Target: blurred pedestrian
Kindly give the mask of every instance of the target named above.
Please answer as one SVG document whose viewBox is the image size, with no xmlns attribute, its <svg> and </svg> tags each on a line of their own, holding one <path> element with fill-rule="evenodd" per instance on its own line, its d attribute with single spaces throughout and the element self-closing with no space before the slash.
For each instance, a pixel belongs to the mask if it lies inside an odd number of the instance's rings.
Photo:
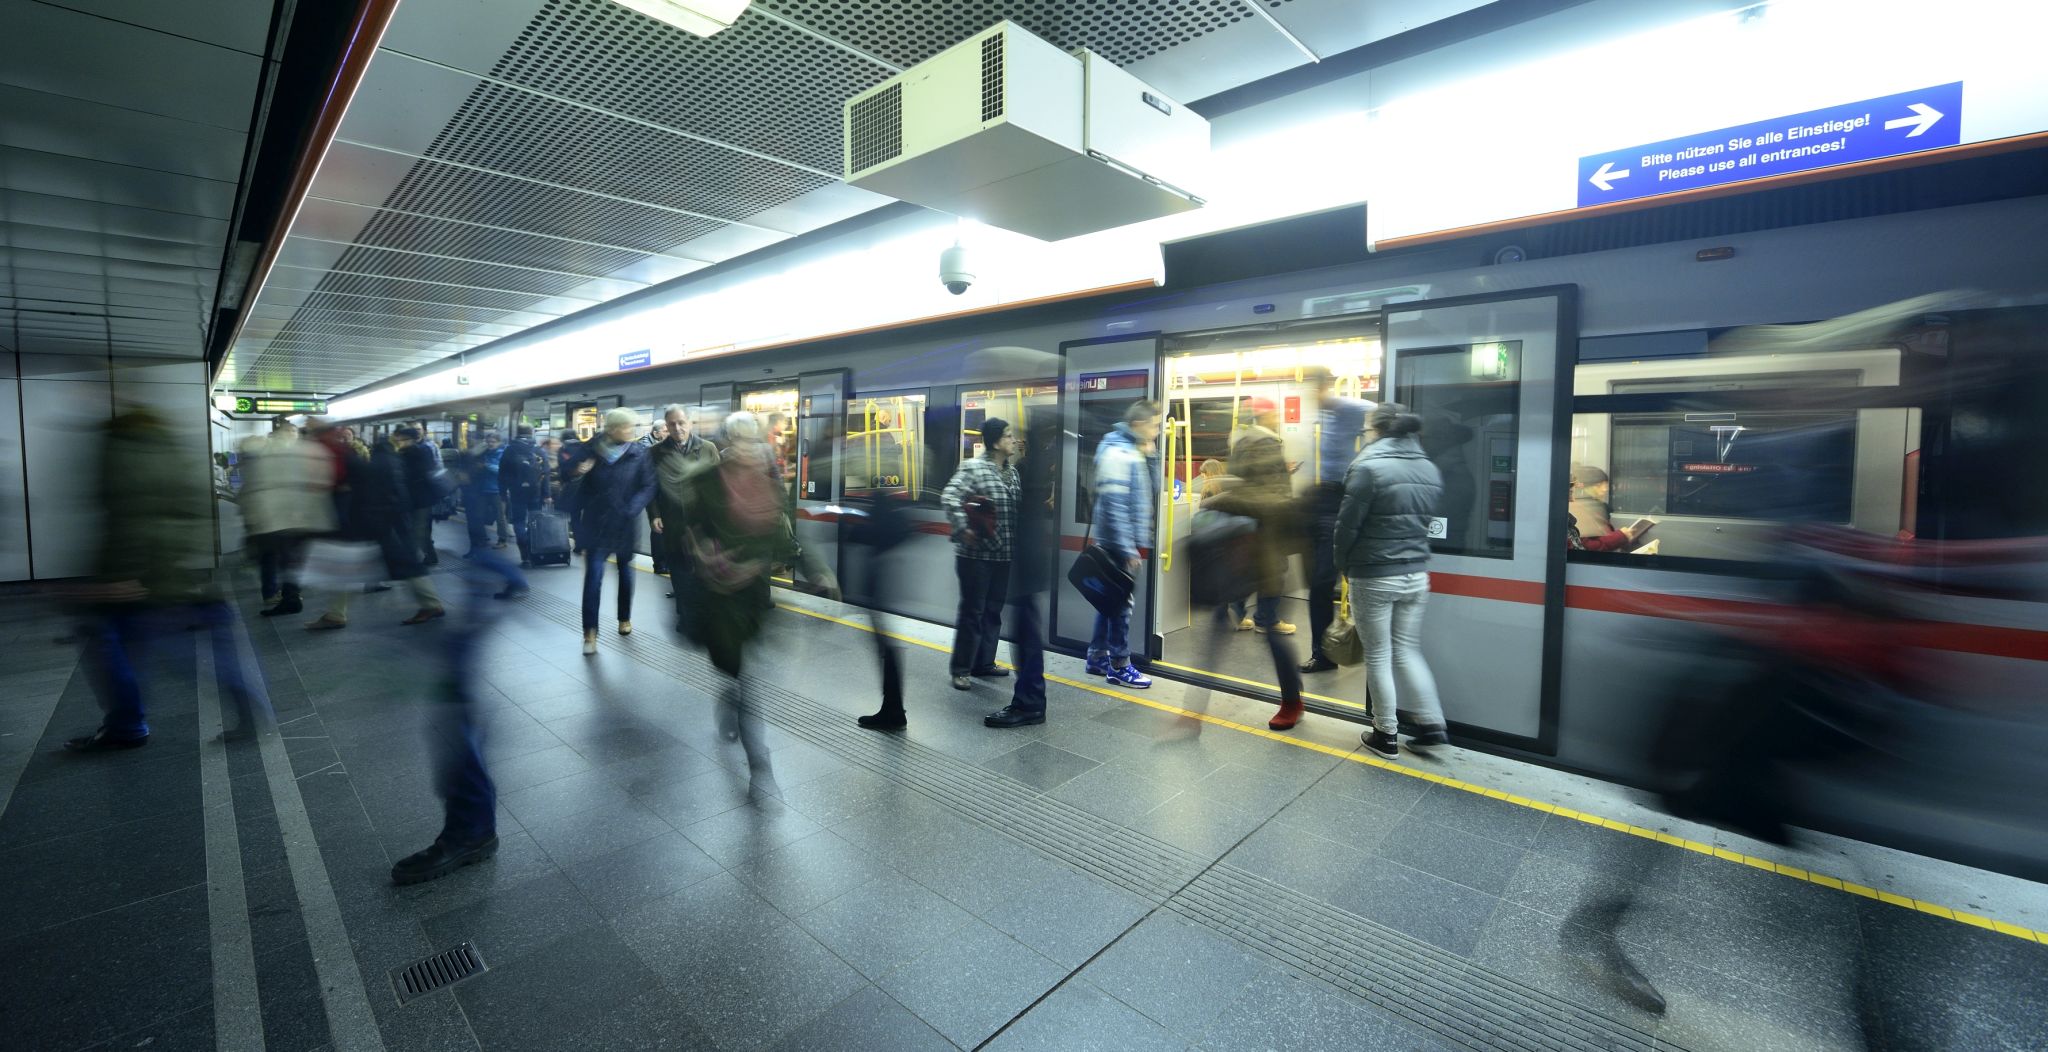
<svg viewBox="0 0 2048 1052">
<path fill-rule="evenodd" d="M 1369 414 L 1365 447 L 1349 466 L 1335 536 L 1336 550 L 1350 580 L 1351 607 L 1366 657 L 1369 705 L 1374 727 L 1362 737 L 1367 749 L 1389 760 L 1399 755 L 1398 716 L 1404 709 L 1412 715 L 1410 746 L 1425 749 L 1448 742 L 1445 720 L 1434 678 L 1420 649 L 1424 612 L 1429 593 L 1429 527 L 1442 499 L 1443 477 L 1426 456 L 1419 441 L 1423 421 L 1398 403 L 1382 403 Z"/>
<path fill-rule="evenodd" d="M 685 530 L 689 551 L 691 612 L 684 627 L 705 649 L 713 666 L 731 679 L 718 706 L 722 734 L 743 744 L 756 790 L 777 794 L 767 751 L 748 705 L 749 685 L 744 669 L 745 648 L 758 634 L 765 614 L 773 608 L 768 598 L 770 569 L 791 556 L 785 497 L 770 471 L 773 455 L 759 418 L 744 411 L 730 414 L 723 427 L 725 443 L 717 469 L 696 472 L 687 506 L 690 518 Z"/>
<path fill-rule="evenodd" d="M 649 549 L 654 573 L 658 576 L 668 576 L 665 547 L 660 536 L 658 500 L 649 503 L 644 512 L 649 529 Z M 657 419 L 651 423 L 648 433 L 639 440 L 640 444 L 648 449 L 650 456 L 660 447 L 670 433 L 665 417 Z"/>
<path fill-rule="evenodd" d="M 1052 509 L 1057 486 L 1060 428 L 1051 408 L 1027 408 L 1022 433 L 1017 435 L 1020 484 L 1013 534 L 1008 595 L 1011 649 L 1017 677 L 1009 704 L 983 718 L 984 725 L 998 729 L 1041 724 L 1045 721 L 1047 703 L 1044 673 L 1044 616 L 1039 602 L 1050 586 L 1057 535 Z"/>
<path fill-rule="evenodd" d="M 1286 636 L 1294 629 L 1277 618 L 1278 597 L 1284 592 L 1289 557 L 1301 553 L 1308 540 L 1279 439 L 1268 427 L 1255 427 L 1242 433 L 1231 449 L 1227 475 L 1236 481 L 1202 501 L 1202 509 L 1241 517 L 1253 523 L 1252 563 L 1254 570 L 1252 585 L 1257 595 L 1257 624 L 1266 640 L 1282 698 L 1276 714 L 1269 720 L 1269 728 L 1282 731 L 1297 726 L 1303 711 L 1301 674 Z M 1212 648 L 1224 645 L 1220 637 L 1212 642 Z"/>
<path fill-rule="evenodd" d="M 124 407 L 109 421 L 100 449 L 95 495 L 102 520 L 93 581 L 76 591 L 89 610 L 88 667 L 105 715 L 93 734 L 66 740 L 65 747 L 74 752 L 98 752 L 143 747 L 150 737 L 142 675 L 152 640 L 193 621 L 209 628 L 216 670 L 245 731 L 249 726 L 250 698 L 232 633 L 233 613 L 216 592 L 208 570 L 213 560 L 212 516 L 205 453 L 182 442 L 152 409 Z"/>
<path fill-rule="evenodd" d="M 332 531 L 335 523 L 331 494 L 333 478 L 327 458 L 316 444 L 302 439 L 299 429 L 287 416 L 275 417 L 270 435 L 244 444 L 250 453 L 244 461 L 240 508 L 259 561 L 260 586 L 267 605 L 263 616 L 293 615 L 303 611 L 300 571 L 306 543 L 311 537 Z"/>
<path fill-rule="evenodd" d="M 971 677 L 1000 678 L 1010 675 L 995 662 L 1008 587 L 1020 483 L 1017 469 L 1012 464 L 1019 442 L 1006 421 L 990 416 L 981 425 L 982 454 L 962 461 L 940 497 L 952 528 L 959 593 L 954 642 L 949 668 L 952 686 L 960 691 L 972 688 Z"/>
<path fill-rule="evenodd" d="M 340 459 L 339 474 L 343 481 L 337 492 L 341 505 L 339 540 L 375 545 L 380 554 L 386 580 L 404 581 L 414 596 L 419 608 L 401 624 L 419 624 L 445 616 L 444 608 L 419 558 L 403 446 L 416 440 L 405 435 L 411 428 L 402 428 L 381 443 L 368 460 L 356 456 L 353 450 L 339 441 L 329 444 Z M 332 630 L 346 627 L 352 587 L 339 587 L 335 591 L 325 612 L 305 627 L 311 630 Z"/>
<path fill-rule="evenodd" d="M 1263 504 L 1293 501 L 1291 469 L 1285 458 L 1284 445 L 1277 431 L 1280 420 L 1279 407 L 1270 398 L 1254 398 L 1246 402 L 1252 422 L 1240 430 L 1233 440 L 1227 473 L 1239 480 L 1239 487 L 1252 491 L 1253 498 Z M 1298 627 L 1279 618 L 1279 603 L 1284 586 L 1284 566 L 1277 577 L 1261 573 L 1261 584 L 1249 618 L 1245 617 L 1242 602 L 1236 608 L 1240 618 L 1239 627 L 1263 634 L 1293 635 Z M 1265 520 L 1261 520 L 1261 536 L 1266 535 Z"/>
<path fill-rule="evenodd" d="M 589 455 L 578 464 L 574 481 L 580 517 L 574 540 L 585 558 L 582 606 L 583 654 L 596 654 L 598 617 L 605 564 L 617 560 L 617 610 L 619 635 L 631 635 L 635 570 L 632 565 L 636 547 L 638 522 L 655 496 L 655 475 L 646 447 L 637 442 L 640 419 L 634 410 L 617 407 L 606 414 L 602 433 L 590 444 Z"/>
<path fill-rule="evenodd" d="M 1152 463 L 1155 443 L 1160 431 L 1160 410 L 1156 403 L 1143 399 L 1128 407 L 1121 421 L 1097 445 L 1094 462 L 1094 499 L 1091 524 L 1093 541 L 1124 563 L 1126 570 L 1135 577 L 1142 563 L 1142 552 L 1150 546 L 1155 518 L 1154 495 L 1158 487 Z M 1097 613 L 1087 654 L 1086 673 L 1104 677 L 1110 684 L 1148 689 L 1153 681 L 1132 666 L 1128 637 L 1134 599 L 1115 615 Z"/>
<path fill-rule="evenodd" d="M 1327 368 L 1315 371 L 1318 388 L 1317 474 L 1312 492 L 1310 607 L 1311 649 L 1310 659 L 1301 665 L 1300 672 L 1312 674 L 1337 670 L 1338 664 L 1323 652 L 1324 637 L 1334 620 L 1341 576 L 1335 556 L 1335 527 L 1342 500 L 1346 472 L 1357 453 L 1371 403 L 1341 394 L 1334 375 Z"/>
<path fill-rule="evenodd" d="M 406 885 L 432 880 L 493 857 L 498 847 L 495 825 L 496 794 L 483 758 L 483 733 L 475 689 L 481 645 L 498 609 L 481 600 L 495 582 L 503 586 L 496 596 L 525 593 L 528 584 L 519 570 L 493 548 L 481 548 L 474 551 L 473 570 L 461 574 L 468 587 L 469 599 L 458 622 L 444 638 L 445 665 L 432 690 L 428 740 L 434 763 L 436 791 L 444 803 L 444 825 L 431 845 L 398 861 L 391 870 L 393 884 Z"/>
</svg>

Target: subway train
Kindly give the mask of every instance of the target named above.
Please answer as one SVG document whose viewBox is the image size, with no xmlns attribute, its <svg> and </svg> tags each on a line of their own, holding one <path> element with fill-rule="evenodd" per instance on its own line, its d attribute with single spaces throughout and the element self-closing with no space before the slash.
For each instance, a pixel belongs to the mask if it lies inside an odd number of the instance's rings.
<svg viewBox="0 0 2048 1052">
<path fill-rule="evenodd" d="M 1202 462 L 1223 457 L 1253 398 L 1274 403 L 1299 490 L 1318 485 L 1315 369 L 1328 369 L 1350 395 L 1404 403 L 1425 418 L 1424 444 L 1444 474 L 1425 642 L 1458 743 L 1637 785 L 1656 785 L 1654 740 L 1704 651 L 1690 632 L 1787 602 L 1776 539 L 1788 525 L 1818 523 L 1922 551 L 1971 551 L 2013 561 L 2008 581 L 2040 580 L 2031 539 L 2048 535 L 2048 446 L 2037 433 L 2048 409 L 2048 210 L 2018 200 L 1494 264 L 1454 246 L 1298 271 L 1268 260 L 1256 275 L 1208 285 L 1167 278 L 1164 286 L 718 356 L 460 406 L 558 433 L 589 429 L 615 405 L 653 416 L 667 403 L 783 414 L 792 422 L 785 450 L 803 545 L 832 564 L 841 554 L 835 509 L 866 495 L 905 501 L 920 529 L 900 557 L 890 612 L 946 624 L 954 608 L 952 557 L 938 493 L 989 415 L 1059 428 L 1059 561 L 1048 584 L 1051 643 L 1071 653 L 1084 649 L 1093 614 L 1064 578 L 1087 538 L 1092 448 L 1135 398 L 1159 400 L 1168 418 L 1157 449 L 1159 521 L 1139 590 L 1131 638 L 1154 674 L 1277 698 L 1265 644 L 1243 631 L 1214 649 L 1203 611 L 1191 609 L 1185 552 Z M 1936 557 L 1911 615 L 1954 695 L 1916 743 L 1834 775 L 1808 824 L 2038 879 L 2048 867 L 2048 836 L 2036 805 L 2017 815 L 1998 800 L 2042 800 L 2048 677 L 2048 608 L 2039 589 L 1982 590 L 1950 582 Z M 1631 551 L 1568 551 L 1573 473 L 1604 479 L 1599 502 L 1614 527 L 1652 520 Z M 1310 710 L 1360 720 L 1368 700 L 1358 668 L 1308 676 Z M 1293 566 L 1281 609 L 1308 656 L 1305 566 Z M 1929 796 L 1949 771 L 1984 772 L 1982 791 Z"/>
</svg>

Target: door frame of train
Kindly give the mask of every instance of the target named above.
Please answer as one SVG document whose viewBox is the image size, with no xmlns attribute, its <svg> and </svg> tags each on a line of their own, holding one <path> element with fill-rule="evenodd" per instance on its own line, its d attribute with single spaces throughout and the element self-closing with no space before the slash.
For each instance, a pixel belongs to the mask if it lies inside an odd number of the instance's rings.
<svg viewBox="0 0 2048 1052">
<path fill-rule="evenodd" d="M 1086 340 L 1068 340 L 1059 345 L 1059 418 L 1062 426 L 1079 426 L 1080 399 L 1069 363 L 1071 352 L 1115 344 L 1152 344 L 1145 359 L 1145 397 L 1159 402 L 1159 351 L 1162 333 L 1157 330 L 1112 336 L 1095 336 Z M 1059 629 L 1059 605 L 1067 592 L 1067 497 L 1081 476 L 1081 449 L 1078 432 L 1070 432 L 1076 436 L 1073 445 L 1073 473 L 1061 473 L 1061 485 L 1053 500 L 1053 518 L 1059 527 L 1061 545 L 1053 563 L 1053 580 L 1046 586 L 1053 597 L 1044 615 L 1047 637 L 1053 645 L 1086 654 L 1088 640 L 1064 636 Z M 1146 599 L 1143 608 L 1145 638 L 1141 647 L 1134 647 L 1129 659 L 1148 666 L 1159 654 L 1159 633 L 1151 627 L 1155 581 L 1152 559 L 1147 559 L 1141 586 Z M 1139 620 L 1139 610 L 1133 610 L 1133 620 Z M 1069 406 L 1075 415 L 1069 420 Z"/>
<path fill-rule="evenodd" d="M 699 404 L 706 406 L 721 406 L 728 414 L 737 405 L 737 385 L 731 381 L 722 382 L 708 382 L 700 385 Z"/>
<path fill-rule="evenodd" d="M 1549 476 L 1538 498 L 1546 509 L 1555 506 L 1557 490 L 1568 482 L 1571 416 L 1573 403 L 1572 374 L 1578 360 L 1578 287 L 1572 283 L 1387 305 L 1381 310 L 1384 360 L 1382 383 L 1383 399 L 1399 388 L 1394 371 L 1399 363 L 1386 316 L 1517 301 L 1554 300 L 1555 340 L 1553 347 Z M 1566 551 L 1558 515 L 1547 511 L 1543 518 L 1542 600 L 1537 735 L 1525 736 L 1450 720 L 1451 730 L 1461 738 L 1550 757 L 1557 753 L 1566 587 Z"/>
</svg>

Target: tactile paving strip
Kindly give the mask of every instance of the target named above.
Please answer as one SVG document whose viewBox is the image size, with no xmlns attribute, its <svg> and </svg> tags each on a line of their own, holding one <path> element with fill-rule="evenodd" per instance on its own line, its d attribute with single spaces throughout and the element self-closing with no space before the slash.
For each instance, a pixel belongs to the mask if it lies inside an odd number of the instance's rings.
<svg viewBox="0 0 2048 1052">
<path fill-rule="evenodd" d="M 1476 1049 L 1579 1049 L 1648 1050 L 1661 1047 L 1651 1035 L 1539 989 L 1495 973 L 1420 940 L 1221 863 L 1214 863 L 1040 794 L 1012 780 L 906 739 L 856 731 L 845 716 L 777 686 L 752 681 L 748 710 L 772 725 L 847 762 L 891 780 L 1033 849 L 1210 928 L 1302 976 L 1328 984 L 1456 1043 Z M 605 649 L 627 656 L 716 698 L 730 682 L 706 664 L 670 647 L 657 650 L 603 637 Z M 534 592 L 522 602 L 565 629 L 580 630 L 580 612 L 572 601 Z"/>
</svg>

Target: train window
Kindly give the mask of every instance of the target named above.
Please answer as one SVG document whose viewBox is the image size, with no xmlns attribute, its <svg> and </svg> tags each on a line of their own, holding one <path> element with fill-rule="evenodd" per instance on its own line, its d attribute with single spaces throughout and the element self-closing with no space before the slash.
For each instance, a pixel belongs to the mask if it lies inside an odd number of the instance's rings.
<svg viewBox="0 0 2048 1052">
<path fill-rule="evenodd" d="M 1432 551 L 1445 554 L 1506 558 L 1512 555 L 1522 347 L 1520 340 L 1401 351 L 1394 399 L 1422 418 L 1421 446 L 1442 473 L 1444 487 L 1438 524 L 1433 531 Z"/>
<path fill-rule="evenodd" d="M 888 496 L 913 500 L 930 491 L 925 477 L 926 459 L 925 426 L 928 392 L 924 390 L 855 394 L 848 402 L 844 427 L 845 441 L 842 465 L 844 493 L 848 498 Z"/>
<path fill-rule="evenodd" d="M 1103 439 L 1113 431 L 1133 403 L 1148 396 L 1149 370 L 1139 369 L 1082 375 L 1074 382 L 1078 391 L 1079 426 L 1077 438 L 1079 455 L 1073 508 L 1077 522 L 1092 523 L 1094 456 Z M 1160 448 L 1156 445 L 1149 453 L 1155 464 L 1160 454 Z"/>
<path fill-rule="evenodd" d="M 959 394 L 961 411 L 960 419 L 959 456 L 962 461 L 981 454 L 980 429 L 982 421 L 991 416 L 1007 421 L 1013 428 L 1023 426 L 1032 408 L 1056 406 L 1059 389 L 1055 381 L 1037 380 L 998 385 L 981 389 L 962 389 Z"/>
<path fill-rule="evenodd" d="M 1920 410 L 1901 406 L 1857 407 L 1858 389 L 1899 387 L 1903 352 L 1892 347 L 1717 355 L 1659 360 L 1579 363 L 1573 378 L 1580 411 L 1573 416 L 1570 453 L 1573 484 L 1564 498 L 1588 558 L 1602 559 L 1624 554 L 1743 560 L 1768 557 L 1773 538 L 1785 522 L 1827 523 L 1885 535 L 1911 530 L 1919 452 Z"/>
</svg>

